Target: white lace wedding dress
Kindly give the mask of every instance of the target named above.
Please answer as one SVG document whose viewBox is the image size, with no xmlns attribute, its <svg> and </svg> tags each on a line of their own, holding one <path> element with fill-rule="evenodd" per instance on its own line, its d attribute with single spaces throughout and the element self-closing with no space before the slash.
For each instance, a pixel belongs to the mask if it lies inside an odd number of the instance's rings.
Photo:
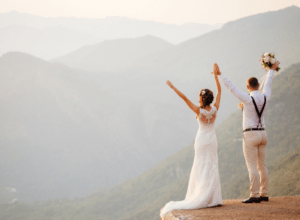
<svg viewBox="0 0 300 220">
<path fill-rule="evenodd" d="M 161 211 L 160 215 L 163 220 L 165 215 L 172 210 L 185 209 L 194 209 L 210 207 L 219 205 L 223 205 L 222 200 L 221 190 L 218 167 L 217 142 L 214 125 L 217 112 L 217 107 L 212 107 L 210 111 L 200 108 L 200 113 L 197 119 L 199 126 L 194 146 L 195 152 L 194 160 L 189 180 L 188 188 L 185 200 L 181 201 L 172 201 L 166 204 L 164 208 Z"/>
</svg>

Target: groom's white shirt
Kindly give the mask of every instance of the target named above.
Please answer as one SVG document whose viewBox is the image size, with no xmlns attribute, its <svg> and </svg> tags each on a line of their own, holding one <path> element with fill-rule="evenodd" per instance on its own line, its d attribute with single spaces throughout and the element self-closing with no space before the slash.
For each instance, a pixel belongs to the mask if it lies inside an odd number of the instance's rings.
<svg viewBox="0 0 300 220">
<path fill-rule="evenodd" d="M 244 104 L 243 111 L 243 129 L 250 128 L 256 128 L 259 122 L 259 119 L 256 112 L 255 107 L 250 96 L 252 96 L 254 99 L 256 103 L 259 110 L 260 112 L 264 103 L 264 96 L 266 96 L 266 104 L 264 110 L 262 114 L 261 119 L 262 126 L 260 125 L 259 127 L 263 127 L 265 126 L 264 122 L 264 118 L 268 105 L 271 95 L 271 87 L 272 81 L 274 77 L 274 70 L 270 70 L 265 81 L 264 87 L 263 89 L 263 93 L 261 93 L 257 90 L 250 93 L 250 95 L 240 90 L 231 82 L 222 74 L 220 75 L 223 82 L 225 86 L 229 89 L 231 93 L 235 96 Z"/>
</svg>

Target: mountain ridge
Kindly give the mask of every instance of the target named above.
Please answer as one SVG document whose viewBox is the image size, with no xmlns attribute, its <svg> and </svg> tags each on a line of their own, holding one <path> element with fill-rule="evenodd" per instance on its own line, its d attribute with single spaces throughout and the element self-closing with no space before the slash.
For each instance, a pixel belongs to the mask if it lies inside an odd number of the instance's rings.
<svg viewBox="0 0 300 220">
<path fill-rule="evenodd" d="M 45 17 L 32 15 L 24 13 L 20 13 L 15 11 L 15 12 L 0 13 L 0 27 L 4 27 L 8 25 L 17 23 L 32 27 L 39 28 L 58 26 L 65 27 L 84 32 L 93 36 L 99 37 L 102 39 L 131 38 L 147 35 L 148 34 L 156 36 L 174 44 L 176 44 L 183 41 L 221 27 L 223 24 L 213 24 L 215 25 L 202 24 L 184 25 L 166 24 L 161 22 L 147 21 L 124 17 L 107 17 L 103 19 L 101 18 L 87 18 L 65 17 Z"/>
<path fill-rule="evenodd" d="M 182 120 L 172 121 L 166 120 L 171 117 L 168 113 L 173 106 L 146 101 L 140 103 L 130 99 L 121 98 L 105 87 L 105 81 L 99 81 L 94 75 L 71 69 L 61 63 L 51 63 L 24 53 L 10 52 L 0 58 L 0 73 L 1 77 L 0 88 L 0 120 L 2 125 L 0 129 L 0 142 L 3 143 L 1 161 L 7 165 L 1 167 L 0 186 L 17 188 L 16 197 L 21 200 L 31 201 L 35 199 L 46 200 L 59 196 L 68 197 L 82 196 L 101 187 L 109 187 L 139 174 L 158 163 L 168 155 L 181 148 L 189 134 L 184 130 L 186 126 Z M 156 153 L 166 142 L 161 136 L 171 136 L 170 129 L 179 135 L 170 141 L 170 147 L 165 149 L 157 157 Z M 182 114 L 178 108 L 172 115 L 181 118 Z M 71 183 L 76 180 L 77 184 L 73 186 Z"/>
<path fill-rule="evenodd" d="M 243 26 L 251 25 L 251 28 L 243 30 L 228 28 L 224 25 L 221 29 L 210 32 L 170 48 L 158 54 L 148 56 L 123 71 L 119 78 L 111 87 L 117 91 L 121 90 L 126 92 L 124 95 L 132 97 L 138 100 L 146 98 L 163 102 L 167 101 L 173 104 L 178 103 L 178 98 L 175 96 L 169 97 L 168 88 L 161 86 L 162 82 L 169 80 L 193 102 L 198 102 L 196 95 L 203 88 L 208 88 L 215 93 L 215 83 L 210 73 L 214 62 L 218 63 L 222 72 L 236 85 L 244 85 L 249 77 L 253 77 L 261 78 L 264 72 L 258 60 L 264 51 L 275 51 L 277 59 L 282 63 L 280 65 L 283 69 L 292 64 L 298 62 L 300 41 L 300 31 L 298 27 L 300 26 L 300 9 L 296 7 L 296 10 L 289 8 L 279 11 L 264 13 L 260 15 L 258 20 L 255 15 L 231 22 L 230 26 L 236 25 L 238 26 L 246 20 Z M 226 102 L 231 104 L 225 106 L 225 111 L 221 112 L 222 116 L 218 119 L 225 119 L 233 111 L 228 106 L 236 105 L 239 103 L 233 97 L 229 96 Z M 276 23 L 276 26 L 263 26 L 261 19 L 269 20 L 274 17 L 277 18 L 271 22 Z M 224 91 L 224 94 L 228 95 L 229 91 Z M 245 85 L 242 90 L 247 92 Z M 290 13 L 290 10 L 295 11 L 295 13 Z M 279 13 L 278 17 L 275 16 Z"/>
<path fill-rule="evenodd" d="M 145 219 L 150 220 L 158 218 L 160 209 L 169 201 L 183 200 L 186 192 L 189 176 L 193 161 L 194 153 L 193 144 L 191 144 L 166 159 L 154 167 L 135 178 L 124 182 L 108 190 L 101 189 L 85 197 L 72 200 L 56 200 L 46 203 L 34 205 L 35 207 L 21 203 L 12 209 L 20 210 L 20 216 L 25 216 L 31 220 L 47 216 L 51 219 L 60 220 L 67 217 L 77 220 L 84 218 L 86 219 L 125 220 Z M 300 116 L 298 111 L 299 107 L 298 96 L 294 93 L 300 89 L 300 63 L 292 65 L 275 78 L 272 87 L 272 96 L 265 119 L 268 136 L 268 143 L 266 151 L 266 160 L 269 172 L 270 187 L 269 196 L 274 200 L 274 196 L 298 195 L 300 191 L 299 154 L 300 147 L 298 134 L 300 130 L 299 124 Z M 219 168 L 223 199 L 238 198 L 244 198 L 249 196 L 249 185 L 248 172 L 245 163 L 242 148 L 242 115 L 240 109 L 234 113 L 216 129 L 218 144 Z M 2 208 L 8 213 L 7 205 Z M 274 124 L 280 124 L 280 131 Z M 285 94 L 281 92 L 291 87 Z M 286 109 L 292 109 L 288 115 Z M 239 204 L 243 205 L 239 200 L 235 200 Z M 291 99 L 286 99 L 286 94 Z M 283 174 L 286 178 L 281 178 Z"/>
<path fill-rule="evenodd" d="M 184 45 L 176 46 L 168 51 L 152 57 L 145 63 L 140 61 L 131 69 L 116 74 L 75 70 L 60 64 L 35 60 L 30 58 L 5 60 L 2 56 L 0 60 L 1 87 L 0 91 L 8 90 L 9 86 L 15 86 L 2 99 L 0 111 L 1 129 L 0 133 L 1 143 L 5 143 L 0 160 L 8 166 L 1 166 L 0 186 L 17 188 L 16 196 L 21 199 L 49 199 L 61 196 L 83 196 L 99 187 L 103 188 L 112 186 L 133 177 L 158 164 L 170 155 L 188 145 L 194 137 L 197 125 L 194 113 L 163 83 L 168 79 L 197 104 L 199 88 L 203 86 L 209 88 L 214 84 L 210 62 L 225 58 L 219 63 L 222 72 L 237 85 L 245 90 L 245 82 L 248 76 L 258 75 L 262 72 L 258 60 L 262 51 L 267 51 L 271 48 L 275 48 L 283 69 L 299 58 L 299 13 L 292 14 L 286 11 L 287 20 L 278 17 L 276 29 L 272 25 L 269 29 L 253 24 L 258 29 L 251 29 L 247 32 L 237 30 L 228 32 L 214 31 Z M 130 215 L 134 217 L 135 213 L 145 211 L 144 215 L 155 216 L 156 205 L 178 198 L 185 191 L 190 159 L 191 146 L 186 150 L 180 152 L 188 156 L 176 165 L 164 163 L 169 168 L 158 175 L 155 184 L 145 177 L 147 194 L 155 203 L 148 211 L 142 206 L 144 201 L 138 198 L 131 198 L 129 191 L 122 191 L 119 184 L 115 189 L 132 203 L 126 203 L 116 194 L 108 194 L 100 190 L 97 195 L 114 200 L 122 208 L 133 210 Z M 224 181 L 222 187 L 226 188 L 224 196 L 239 197 L 245 190 L 246 175 L 245 166 L 233 166 L 243 162 L 242 151 L 239 147 L 241 138 L 240 112 L 234 113 L 238 101 L 230 101 L 231 94 L 223 89 L 221 109 L 218 119 L 223 112 L 229 114 L 228 125 L 221 125 L 225 133 L 219 133 L 218 137 L 226 148 L 221 148 L 223 159 L 230 158 L 222 167 L 223 176 L 231 174 L 236 183 Z M 297 116 L 298 103 L 290 103 L 284 97 L 284 102 L 273 108 L 279 112 L 281 105 L 285 105 L 291 108 L 288 112 L 283 111 L 280 119 L 274 112 L 268 122 L 274 134 L 270 140 L 276 146 L 282 145 L 287 147 L 270 149 L 269 157 L 278 160 L 297 145 L 291 144 L 295 137 L 298 121 L 292 121 L 291 116 Z M 297 101 L 298 97 L 288 92 L 297 85 L 297 79 L 293 77 L 293 83 L 283 83 L 279 86 L 273 85 L 280 97 L 282 93 Z M 99 203 L 105 215 L 108 211 L 105 201 L 101 201 L 95 196 L 89 203 L 92 207 L 85 204 L 88 210 L 99 211 Z M 171 185 L 159 186 L 159 179 L 162 175 L 171 176 L 175 182 Z M 270 119 L 276 119 L 286 133 L 280 133 Z M 132 181 L 128 181 L 123 187 L 129 189 Z M 293 126 L 286 126 L 285 120 L 290 121 Z M 270 170 L 277 164 L 269 164 Z M 8 54 L 19 56 L 17 52 Z M 276 100 L 276 92 L 271 100 Z M 174 193 L 167 191 L 168 186 Z M 242 52 L 249 50 L 245 56 Z M 297 65 L 292 68 L 298 71 Z M 230 56 L 226 51 L 233 52 Z M 208 41 L 212 36 L 214 41 Z M 275 81 L 280 79 L 280 73 Z M 217 41 L 224 38 L 222 42 Z"/>
<path fill-rule="evenodd" d="M 174 45 L 164 40 L 151 35 L 146 35 L 146 36 L 134 38 L 127 38 L 112 40 L 106 40 L 101 42 L 97 44 L 84 46 L 76 50 L 61 57 L 56 58 L 51 61 L 56 62 L 60 62 L 74 68 L 82 69 L 92 71 L 99 71 L 114 72 L 119 71 L 124 68 L 136 62 L 140 59 L 151 54 L 164 50 Z"/>
<path fill-rule="evenodd" d="M 19 25 L 20 24 L 15 24 L 9 26 L 0 28 L 0 55 L 4 54 L 11 51 L 16 51 L 28 53 L 43 59 L 51 59 L 69 52 L 75 48 L 89 44 L 100 42 L 101 38 L 86 34 L 86 33 L 70 29 L 70 28 L 57 27 L 53 27 L 41 29 L 37 29 L 32 27 Z"/>
</svg>

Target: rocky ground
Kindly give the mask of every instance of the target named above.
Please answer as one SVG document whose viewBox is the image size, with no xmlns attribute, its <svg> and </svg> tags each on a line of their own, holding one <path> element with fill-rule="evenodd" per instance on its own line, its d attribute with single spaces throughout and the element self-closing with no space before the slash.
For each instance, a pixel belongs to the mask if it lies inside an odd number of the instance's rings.
<svg viewBox="0 0 300 220">
<path fill-rule="evenodd" d="M 300 196 L 288 196 L 284 197 L 273 197 L 269 198 L 269 202 L 254 203 L 248 204 L 244 204 L 239 200 L 223 200 L 223 206 L 211 208 L 192 210 L 175 210 L 169 213 L 165 216 L 165 220 L 187 220 L 220 219 L 234 219 L 238 220 L 243 219 L 293 219 L 300 219 Z"/>
</svg>

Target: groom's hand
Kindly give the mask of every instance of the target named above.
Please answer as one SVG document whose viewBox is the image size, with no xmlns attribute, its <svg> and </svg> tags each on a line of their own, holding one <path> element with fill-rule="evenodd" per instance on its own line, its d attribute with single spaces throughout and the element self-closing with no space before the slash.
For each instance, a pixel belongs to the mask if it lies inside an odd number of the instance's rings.
<svg viewBox="0 0 300 220">
<path fill-rule="evenodd" d="M 271 68 L 272 70 L 276 70 L 277 69 L 279 64 L 281 63 L 279 62 L 275 63 L 277 64 L 273 64 Z"/>
<path fill-rule="evenodd" d="M 217 71 L 217 75 L 221 75 L 221 73 L 218 65 L 216 64 Z"/>
</svg>

